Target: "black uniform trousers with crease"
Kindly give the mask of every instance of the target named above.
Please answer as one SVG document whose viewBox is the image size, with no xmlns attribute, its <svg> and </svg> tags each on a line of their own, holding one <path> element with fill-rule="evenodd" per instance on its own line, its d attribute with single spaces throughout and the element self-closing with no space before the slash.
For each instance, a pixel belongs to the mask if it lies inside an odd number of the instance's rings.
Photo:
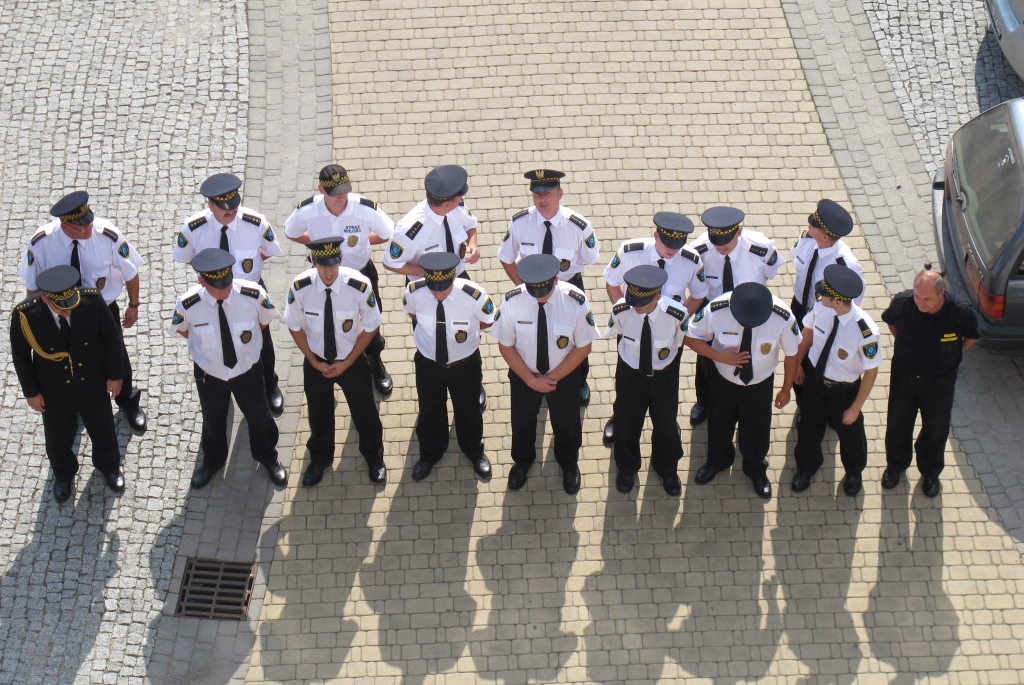
<svg viewBox="0 0 1024 685">
<path fill-rule="evenodd" d="M 862 412 L 851 426 L 842 423 L 843 414 L 855 400 L 861 385 L 860 379 L 850 383 L 826 385 L 812 367 L 805 369 L 805 380 L 802 386 L 803 405 L 801 409 L 801 419 L 797 426 L 797 441 L 794 451 L 797 470 L 812 474 L 817 473 L 824 461 L 822 444 L 828 424 L 833 425 L 839 439 L 840 458 L 847 475 L 860 476 L 867 464 L 867 443 Z"/>
<path fill-rule="evenodd" d="M 582 421 L 580 415 L 581 406 L 579 388 L 581 384 L 579 366 L 559 381 L 551 393 L 540 393 L 532 389 L 513 370 L 508 373 L 510 384 L 512 444 L 511 453 L 514 464 L 528 470 L 536 460 L 536 443 L 538 415 L 542 401 L 546 399 L 552 430 L 555 459 L 562 469 L 572 471 L 577 468 L 579 453 L 582 443 Z"/>
<path fill-rule="evenodd" d="M 735 459 L 735 449 L 733 438 L 738 426 L 738 444 L 742 459 L 743 473 L 753 480 L 765 476 L 767 472 L 766 457 L 770 448 L 770 438 L 773 404 L 774 374 L 756 384 L 738 385 L 724 378 L 712 361 L 708 366 L 710 385 L 708 412 L 708 464 L 717 470 L 723 470 L 731 467 Z"/>
<path fill-rule="evenodd" d="M 639 471 L 641 464 L 640 439 L 646 416 L 650 413 L 652 425 L 651 446 L 651 469 L 664 478 L 676 475 L 677 465 L 684 453 L 676 422 L 678 409 L 680 353 L 668 366 L 648 377 L 619 358 L 615 375 L 615 399 L 613 409 L 615 428 L 614 457 L 619 473 L 634 474 Z"/>
<path fill-rule="evenodd" d="M 414 354 L 414 359 L 419 413 L 416 432 L 420 448 L 420 459 L 431 464 L 437 463 L 443 456 L 449 444 L 449 423 L 447 409 L 447 397 L 451 397 L 457 441 L 461 450 L 467 458 L 474 460 L 483 455 L 483 420 L 479 406 L 479 394 L 482 381 L 482 360 L 478 350 L 467 357 L 445 366 L 427 358 L 418 351 Z"/>
<path fill-rule="evenodd" d="M 279 378 L 276 372 L 276 357 L 269 325 L 265 328 L 262 328 L 262 342 L 260 356 L 265 389 L 265 394 L 269 396 L 270 391 L 278 385 Z M 260 286 L 266 289 L 264 281 L 261 277 L 258 282 Z"/>
<path fill-rule="evenodd" d="M 325 469 L 333 463 L 335 449 L 335 385 L 339 386 L 343 391 L 359 441 L 359 450 L 369 465 L 374 466 L 382 462 L 383 452 L 383 430 L 378 410 L 374 398 L 368 362 L 360 355 L 345 372 L 335 378 L 327 378 L 312 366 L 308 360 L 304 360 L 303 371 L 304 390 L 308 405 L 308 418 L 311 436 L 307 442 L 311 462 Z"/>
<path fill-rule="evenodd" d="M 372 291 L 374 294 L 377 306 L 379 312 L 382 312 L 382 301 L 378 289 L 379 275 L 371 258 L 365 266 L 360 269 L 360 273 L 366 277 L 370 282 Z M 378 327 L 378 331 L 363 353 L 378 360 L 387 343 Z"/>
<path fill-rule="evenodd" d="M 890 470 L 903 471 L 909 467 L 915 454 L 918 468 L 922 476 L 937 479 L 944 468 L 944 450 L 949 433 L 957 370 L 939 377 L 917 376 L 902 370 L 894 364 L 891 372 L 888 405 L 888 422 L 885 438 L 887 466 Z M 915 424 L 919 411 L 921 416 L 921 430 L 911 449 Z"/>
<path fill-rule="evenodd" d="M 252 458 L 268 468 L 272 467 L 278 460 L 277 445 L 279 432 L 269 408 L 264 380 L 264 373 L 261 362 L 257 361 L 250 369 L 240 375 L 225 381 L 204 372 L 198 365 L 194 365 L 194 371 L 203 419 L 201 442 L 204 455 L 202 465 L 214 471 L 223 467 L 228 457 L 228 411 L 232 396 L 246 420 Z"/>
</svg>

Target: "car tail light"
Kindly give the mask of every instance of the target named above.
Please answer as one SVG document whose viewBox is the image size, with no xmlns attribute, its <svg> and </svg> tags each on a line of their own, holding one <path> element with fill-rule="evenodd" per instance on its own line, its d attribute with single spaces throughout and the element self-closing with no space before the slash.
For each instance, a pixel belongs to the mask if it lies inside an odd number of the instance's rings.
<svg viewBox="0 0 1024 685">
<path fill-rule="evenodd" d="M 979 308 L 986 318 L 990 320 L 1000 319 L 1004 318 L 1005 304 L 1005 297 L 990 292 L 983 282 L 972 259 L 968 258 L 966 262 L 966 270 L 971 286 L 976 290 Z"/>
</svg>

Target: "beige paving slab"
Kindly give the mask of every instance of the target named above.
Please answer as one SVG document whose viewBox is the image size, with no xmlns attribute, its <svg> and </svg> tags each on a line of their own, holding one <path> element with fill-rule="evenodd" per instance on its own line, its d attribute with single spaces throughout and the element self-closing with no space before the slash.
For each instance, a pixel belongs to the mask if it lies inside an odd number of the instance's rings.
<svg viewBox="0 0 1024 685">
<path fill-rule="evenodd" d="M 681 499 L 666 498 L 658 478 L 641 473 L 640 488 L 627 498 L 615 492 L 609 451 L 601 445 L 600 430 L 611 412 L 614 348 L 605 340 L 592 353 L 593 404 L 586 410 L 581 494 L 565 495 L 544 435 L 544 456 L 523 492 L 507 493 L 509 403 L 504 365 L 489 338 L 484 346 L 485 383 L 491 397 L 484 434 L 496 477 L 479 482 L 462 456 L 451 451 L 429 479 L 415 484 L 408 475 L 417 455 L 411 335 L 399 309 L 400 279 L 384 278 L 387 362 L 397 389 L 381 407 L 390 477 L 386 488 L 370 486 L 341 405 L 339 435 L 348 442 L 332 473 L 313 491 L 299 487 L 306 435 L 302 420 L 248 681 L 274 683 L 677 682 L 712 683 L 1019 683 L 1022 675 L 1022 565 L 959 445 L 950 444 L 942 497 L 928 501 L 911 482 L 883 495 L 880 486 L 887 368 L 865 410 L 871 459 L 864 495 L 852 500 L 838 493 L 833 459 L 805 495 L 788 492 L 793 408 L 777 413 L 771 462 L 777 497 L 762 504 L 740 473 L 722 474 L 713 486 L 695 486 L 691 474 L 705 454 L 705 431 L 685 425 L 693 381 L 684 379 L 684 492 Z M 597 228 L 605 260 L 621 239 L 651 234 L 650 215 L 665 208 L 695 216 L 712 203 L 737 204 L 747 212 L 747 225 L 770 233 L 781 247 L 796 239 L 813 204 L 824 195 L 850 205 L 811 99 L 781 8 L 774 0 L 743 2 L 432 3 L 332 3 L 335 156 L 351 170 L 358 189 L 398 219 L 420 196 L 424 171 L 439 163 L 460 163 L 471 172 L 468 205 L 480 219 L 482 262 L 470 272 L 492 294 L 510 287 L 494 256 L 510 215 L 531 202 L 521 172 L 546 165 L 567 171 L 564 203 L 587 215 Z M 865 306 L 876 318 L 889 300 L 864 241 L 856 234 L 850 241 L 865 267 L 869 288 Z M 608 317 L 599 266 L 585 274 L 598 322 Z M 793 276 L 788 267 L 772 285 L 788 300 Z"/>
</svg>

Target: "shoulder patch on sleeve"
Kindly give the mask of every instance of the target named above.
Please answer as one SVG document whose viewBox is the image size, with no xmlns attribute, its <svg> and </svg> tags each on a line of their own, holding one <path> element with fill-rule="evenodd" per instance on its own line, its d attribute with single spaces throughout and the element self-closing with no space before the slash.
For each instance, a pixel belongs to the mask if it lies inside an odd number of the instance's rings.
<svg viewBox="0 0 1024 685">
<path fill-rule="evenodd" d="M 864 338 L 870 337 L 872 334 L 869 324 L 864 319 L 860 318 L 857 321 L 858 326 L 860 329 Z"/>
<path fill-rule="evenodd" d="M 259 289 L 246 286 L 240 288 L 241 294 L 255 299 L 259 299 L 260 295 Z"/>
<path fill-rule="evenodd" d="M 257 216 L 245 213 L 244 213 L 242 217 L 244 221 L 252 224 L 257 226 L 261 225 L 262 219 Z"/>
<path fill-rule="evenodd" d="M 364 197 L 360 198 L 360 204 L 368 207 L 374 210 L 378 209 L 377 208 L 377 203 Z"/>
<path fill-rule="evenodd" d="M 707 244 L 699 244 L 694 247 L 694 251 L 699 255 L 702 255 L 707 252 L 708 248 Z"/>
<path fill-rule="evenodd" d="M 529 214 L 529 209 L 525 209 L 519 212 L 518 212 L 512 216 L 511 221 L 515 221 Z"/>
<path fill-rule="evenodd" d="M 30 245 L 34 245 L 46 235 L 45 230 L 40 230 L 34 235 L 30 241 Z"/>
<path fill-rule="evenodd" d="M 784 320 L 788 321 L 791 315 L 789 311 L 783 307 L 779 305 L 773 305 L 773 312 L 778 315 L 782 317 Z"/>
<path fill-rule="evenodd" d="M 355 278 L 351 278 L 347 280 L 347 284 L 351 287 L 357 290 L 362 293 L 365 292 L 369 285 L 364 281 Z"/>
<path fill-rule="evenodd" d="M 296 205 L 296 209 L 299 209 L 308 205 L 312 204 L 315 200 L 315 196 L 310 196 Z"/>
<path fill-rule="evenodd" d="M 293 289 L 296 291 L 300 290 L 305 287 L 310 285 L 312 280 L 311 277 L 307 277 L 300 279 L 296 280 L 293 284 Z"/>
<path fill-rule="evenodd" d="M 879 347 L 877 342 L 873 342 L 871 343 L 865 344 L 862 348 L 866 357 L 873 359 L 877 355 Z"/>
<path fill-rule="evenodd" d="M 666 307 L 666 312 L 678 320 L 683 321 L 687 318 L 687 314 L 685 310 L 682 310 L 670 305 Z"/>
<path fill-rule="evenodd" d="M 710 305 L 710 311 L 717 311 L 724 308 L 729 308 L 729 300 L 719 300 L 721 301 L 712 302 Z"/>
<path fill-rule="evenodd" d="M 118 236 L 116 232 L 109 228 L 105 228 L 102 230 L 102 234 L 115 243 L 118 239 Z"/>
<path fill-rule="evenodd" d="M 414 239 L 423 226 L 422 222 L 416 221 L 406 232 L 406 236 L 410 239 Z"/>
<path fill-rule="evenodd" d="M 200 294 L 196 293 L 182 301 L 182 305 L 184 309 L 188 309 L 193 306 L 200 301 Z"/>
<path fill-rule="evenodd" d="M 206 224 L 208 220 L 206 216 L 201 216 L 186 224 L 190 230 L 194 230 Z"/>
<path fill-rule="evenodd" d="M 638 250 L 642 250 L 645 246 L 642 241 L 637 241 L 625 243 L 622 247 L 623 254 L 626 253 Z"/>
<path fill-rule="evenodd" d="M 584 294 L 576 290 L 571 290 L 567 293 L 581 305 L 585 303 L 586 299 Z"/>
<path fill-rule="evenodd" d="M 752 244 L 749 249 L 749 252 L 763 258 L 768 255 L 768 248 L 760 245 Z"/>
<path fill-rule="evenodd" d="M 680 251 L 680 255 L 685 259 L 690 261 L 696 264 L 700 262 L 700 256 L 695 252 L 684 247 Z"/>
<path fill-rule="evenodd" d="M 569 216 L 569 221 L 576 225 L 576 226 L 582 230 L 587 228 L 587 222 L 582 218 L 574 214 Z"/>
<path fill-rule="evenodd" d="M 462 286 L 462 290 L 469 295 L 475 299 L 479 299 L 481 296 L 481 292 L 478 290 L 467 284 Z"/>
<path fill-rule="evenodd" d="M 624 302 L 618 304 L 614 305 L 613 310 L 613 314 L 617 315 L 632 308 Z"/>
<path fill-rule="evenodd" d="M 518 287 L 505 293 L 504 298 L 507 301 L 519 294 L 523 291 L 521 287 Z"/>
</svg>

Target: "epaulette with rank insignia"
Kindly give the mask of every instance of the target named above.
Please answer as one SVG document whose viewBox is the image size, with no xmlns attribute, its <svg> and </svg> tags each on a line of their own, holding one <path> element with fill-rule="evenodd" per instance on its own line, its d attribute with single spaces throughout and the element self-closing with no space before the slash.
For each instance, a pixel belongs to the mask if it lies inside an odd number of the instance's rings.
<svg viewBox="0 0 1024 685">
<path fill-rule="evenodd" d="M 206 224 L 208 220 L 206 216 L 200 216 L 187 224 L 188 228 L 192 231 Z"/>
<path fill-rule="evenodd" d="M 702 255 L 708 251 L 708 247 L 707 244 L 699 244 L 694 247 L 694 250 L 698 255 Z"/>
<path fill-rule="evenodd" d="M 712 302 L 710 305 L 710 311 L 716 311 L 723 308 L 729 308 L 729 300 L 722 300 L 720 301 Z"/>
<path fill-rule="evenodd" d="M 685 320 L 687 318 L 687 314 L 685 310 L 679 309 L 670 305 L 665 308 L 665 310 L 667 313 L 681 321 Z"/>
<path fill-rule="evenodd" d="M 622 247 L 622 252 L 627 253 L 633 251 L 644 249 L 645 245 L 642 241 L 636 241 L 634 242 L 625 243 Z"/>
<path fill-rule="evenodd" d="M 613 310 L 613 314 L 616 315 L 631 309 L 630 305 L 629 305 L 624 302 L 614 305 Z"/>
<path fill-rule="evenodd" d="M 259 299 L 260 295 L 259 289 L 246 286 L 242 286 L 240 289 L 241 294 L 242 294 L 255 299 Z"/>
<path fill-rule="evenodd" d="M 585 295 L 577 290 L 569 290 L 568 293 L 570 297 L 577 301 L 580 305 L 584 304 L 586 300 Z"/>
<path fill-rule="evenodd" d="M 30 242 L 31 245 L 34 245 L 46 235 L 45 230 L 41 230 L 34 235 Z"/>
<path fill-rule="evenodd" d="M 41 297 L 42 293 L 37 293 L 33 295 L 28 297 L 24 300 L 15 306 L 15 311 L 18 311 L 26 309 L 38 302 L 41 302 Z"/>
<path fill-rule="evenodd" d="M 105 228 L 102 230 L 102 234 L 112 241 L 116 242 L 118 239 L 117 233 L 109 228 Z"/>
<path fill-rule="evenodd" d="M 296 280 L 293 284 L 293 289 L 296 291 L 300 290 L 305 287 L 310 285 L 312 280 L 311 277 L 307 277 L 300 279 Z"/>
<path fill-rule="evenodd" d="M 512 216 L 511 221 L 515 221 L 529 214 L 529 209 L 525 209 L 519 212 L 518 212 Z"/>
<path fill-rule="evenodd" d="M 467 284 L 462 286 L 462 290 L 469 295 L 475 299 L 479 299 L 481 295 L 480 291 Z"/>
<path fill-rule="evenodd" d="M 99 290 L 93 287 L 78 287 L 80 294 L 85 295 L 94 296 L 100 294 Z"/>
<path fill-rule="evenodd" d="M 782 317 L 784 320 L 788 321 L 792 313 L 784 307 L 776 304 L 773 307 L 773 312 L 778 315 Z"/>
<path fill-rule="evenodd" d="M 576 225 L 582 230 L 587 228 L 587 222 L 582 218 L 574 214 L 569 216 L 569 221 Z"/>
<path fill-rule="evenodd" d="M 263 220 L 260 217 L 253 215 L 245 213 L 242 217 L 244 221 L 259 226 Z"/>
<path fill-rule="evenodd" d="M 423 226 L 422 222 L 416 221 L 406 232 L 406 236 L 410 239 L 414 239 L 422 227 Z"/>
<path fill-rule="evenodd" d="M 310 197 L 302 201 L 296 205 L 296 209 L 299 209 L 313 203 L 315 200 L 315 196 L 310 196 Z"/>
<path fill-rule="evenodd" d="M 679 254 L 684 258 L 696 264 L 700 262 L 700 256 L 695 252 L 685 247 L 681 249 Z"/>
<path fill-rule="evenodd" d="M 858 326 L 860 329 L 864 338 L 870 337 L 872 334 L 872 332 L 869 325 L 864 319 L 860 318 L 857 321 Z"/>
<path fill-rule="evenodd" d="M 505 293 L 504 298 L 507 301 L 524 291 L 520 288 L 522 287 L 518 287 L 514 289 Z"/>
<path fill-rule="evenodd" d="M 360 198 L 360 204 L 368 207 L 374 210 L 378 209 L 377 208 L 377 203 L 364 197 Z"/>
<path fill-rule="evenodd" d="M 426 285 L 426 281 L 424 277 L 423 279 L 418 279 L 410 282 L 408 286 L 409 293 L 414 292 L 419 288 Z"/>
<path fill-rule="evenodd" d="M 765 257 L 768 253 L 768 248 L 761 246 L 752 244 L 749 249 L 750 253 L 752 253 L 760 257 Z"/>
<path fill-rule="evenodd" d="M 357 290 L 362 293 L 365 292 L 368 285 L 366 282 L 355 278 L 351 278 L 347 280 L 347 284 L 351 287 Z"/>
<path fill-rule="evenodd" d="M 196 304 L 201 300 L 200 295 L 197 293 L 189 297 L 184 299 L 182 303 L 183 308 L 187 310 L 192 306 Z"/>
</svg>

